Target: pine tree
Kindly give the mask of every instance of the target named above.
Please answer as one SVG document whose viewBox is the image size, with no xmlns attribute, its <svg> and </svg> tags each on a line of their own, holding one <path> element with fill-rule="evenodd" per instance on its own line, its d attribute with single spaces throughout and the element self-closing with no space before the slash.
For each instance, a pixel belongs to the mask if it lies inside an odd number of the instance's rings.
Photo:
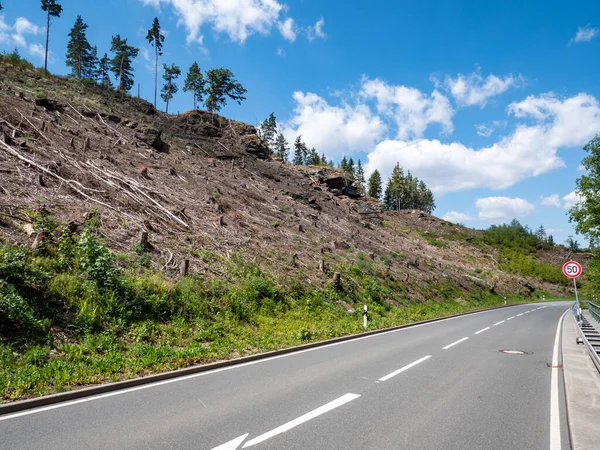
<svg viewBox="0 0 600 450">
<path fill-rule="evenodd" d="M 186 92 L 192 92 L 194 100 L 194 110 L 197 110 L 197 105 L 203 101 L 203 97 L 205 94 L 205 81 L 202 73 L 197 62 L 194 62 L 188 71 L 183 90 Z"/>
<path fill-rule="evenodd" d="M 268 118 L 264 120 L 261 124 L 259 128 L 259 135 L 267 145 L 268 148 L 272 151 L 274 150 L 276 138 L 277 130 L 277 124 L 275 114 L 271 113 Z"/>
<path fill-rule="evenodd" d="M 350 174 L 354 176 L 355 164 L 352 158 L 351 157 L 348 161 L 346 171 Z"/>
<path fill-rule="evenodd" d="M 155 17 L 152 26 L 148 31 L 146 38 L 151 45 L 155 47 L 155 63 L 154 102 L 154 106 L 155 110 L 157 106 L 157 92 L 158 66 L 159 56 L 162 56 L 162 49 L 165 38 L 161 31 L 160 23 L 157 17 Z"/>
<path fill-rule="evenodd" d="M 392 172 L 392 174 L 388 182 L 386 187 L 385 198 L 385 205 L 387 209 L 391 209 L 400 210 L 400 206 L 401 198 L 403 192 L 404 186 L 404 177 L 402 169 L 399 165 L 399 163 L 397 163 Z"/>
<path fill-rule="evenodd" d="M 71 67 L 72 72 L 78 79 L 87 78 L 92 78 L 93 74 L 93 62 L 92 48 L 87 39 L 86 32 L 88 25 L 84 23 L 81 16 L 77 16 L 76 20 L 69 34 L 70 39 L 67 46 L 66 65 Z"/>
<path fill-rule="evenodd" d="M 48 74 L 47 65 L 48 60 L 49 40 L 49 33 L 51 17 L 55 17 L 59 18 L 62 12 L 62 6 L 55 0 L 41 0 L 41 7 L 43 11 L 47 12 L 46 42 L 45 54 L 44 67 L 44 71 Z"/>
<path fill-rule="evenodd" d="M 320 158 L 315 148 L 313 147 L 308 153 L 307 162 L 306 160 L 306 165 L 315 165 L 315 166 L 320 164 Z"/>
<path fill-rule="evenodd" d="M 93 46 L 90 53 L 89 66 L 89 71 L 86 77 L 93 80 L 97 82 L 99 74 L 99 61 L 98 57 L 97 46 Z"/>
<path fill-rule="evenodd" d="M 170 67 L 163 63 L 164 72 L 163 79 L 165 83 L 162 88 L 161 93 L 161 97 L 166 103 L 166 113 L 168 113 L 169 102 L 178 91 L 178 86 L 175 80 L 180 76 L 181 72 L 180 68 L 177 65 L 173 64 Z"/>
<path fill-rule="evenodd" d="M 361 192 L 365 192 L 365 179 L 364 170 L 361 163 L 360 159 L 359 159 L 354 172 L 354 178 L 357 185 L 360 191 Z"/>
<path fill-rule="evenodd" d="M 115 53 L 114 57 L 111 61 L 111 70 L 115 75 L 118 80 L 117 89 L 123 91 L 128 91 L 132 88 L 134 83 L 133 74 L 132 60 L 137 57 L 140 49 L 127 45 L 127 39 L 121 39 L 120 34 L 112 37 L 111 51 Z"/>
<path fill-rule="evenodd" d="M 285 161 L 289 158 L 289 149 L 287 141 L 282 133 L 278 133 L 275 145 L 275 155 L 282 160 Z"/>
<path fill-rule="evenodd" d="M 301 135 L 296 138 L 294 145 L 294 159 L 293 161 L 294 165 L 302 165 L 306 164 L 306 159 L 307 149 L 306 144 L 302 142 Z"/>
<path fill-rule="evenodd" d="M 217 69 L 211 69 L 206 72 L 207 82 L 208 82 L 207 97 L 204 103 L 212 114 L 221 110 L 226 104 L 228 98 L 237 101 L 239 105 L 245 99 L 244 95 L 247 91 L 234 77 L 233 73 L 228 69 L 219 68 Z"/>
<path fill-rule="evenodd" d="M 110 78 L 111 64 L 107 54 L 105 53 L 104 55 L 98 62 L 97 70 L 95 78 L 96 82 L 105 87 L 112 87 L 112 84 Z"/>
<path fill-rule="evenodd" d="M 344 155 L 340 162 L 339 168 L 346 172 L 348 171 L 348 162 L 345 156 L 346 155 Z"/>
<path fill-rule="evenodd" d="M 549 235 L 547 239 L 547 243 L 550 247 L 554 247 L 555 245 L 554 239 L 552 235 Z"/>
<path fill-rule="evenodd" d="M 368 195 L 379 200 L 381 198 L 382 190 L 382 179 L 380 174 L 378 170 L 375 170 L 369 178 L 368 183 Z"/>
</svg>

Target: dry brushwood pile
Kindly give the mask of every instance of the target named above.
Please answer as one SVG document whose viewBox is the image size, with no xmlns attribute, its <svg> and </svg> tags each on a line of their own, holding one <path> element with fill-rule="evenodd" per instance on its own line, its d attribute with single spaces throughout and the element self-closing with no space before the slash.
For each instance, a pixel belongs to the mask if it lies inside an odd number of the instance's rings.
<svg viewBox="0 0 600 450">
<path fill-rule="evenodd" d="M 406 297 L 420 301 L 436 293 L 426 287 L 443 281 L 465 291 L 483 286 L 501 294 L 527 293 L 532 285 L 558 294 L 565 288 L 500 272 L 495 249 L 475 243 L 478 233 L 417 211 L 383 212 L 380 203 L 357 196 L 351 181 L 338 170 L 320 167 L 296 167 L 281 161 L 271 160 L 254 127 L 202 111 L 191 111 L 178 115 L 166 115 L 142 100 L 75 80 L 45 75 L 31 68 L 14 67 L 3 61 L 0 65 L 0 236 L 7 242 L 33 243 L 29 216 L 24 212 L 43 206 L 62 222 L 77 228 L 92 211 L 97 209 L 107 245 L 117 252 L 130 252 L 140 242 L 149 249 L 153 268 L 175 274 L 182 261 L 189 260 L 189 273 L 225 277 L 218 258 L 208 258 L 207 254 L 228 258 L 235 253 L 255 262 L 273 276 L 293 277 L 317 287 L 325 284 L 331 276 L 326 268 L 355 263 L 360 254 L 378 262 L 387 272 L 387 276 L 406 284 Z M 478 272 L 491 274 L 484 279 Z"/>
</svg>

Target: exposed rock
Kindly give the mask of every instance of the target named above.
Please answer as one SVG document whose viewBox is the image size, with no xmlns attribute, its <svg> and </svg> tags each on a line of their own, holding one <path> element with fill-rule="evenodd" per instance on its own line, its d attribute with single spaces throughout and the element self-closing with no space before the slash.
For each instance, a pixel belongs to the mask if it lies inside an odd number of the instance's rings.
<svg viewBox="0 0 600 450">
<path fill-rule="evenodd" d="M 161 138 L 162 132 L 152 127 L 142 127 L 136 131 L 136 137 L 141 141 L 145 143 L 151 147 L 159 151 L 166 151 L 166 145 Z"/>
</svg>

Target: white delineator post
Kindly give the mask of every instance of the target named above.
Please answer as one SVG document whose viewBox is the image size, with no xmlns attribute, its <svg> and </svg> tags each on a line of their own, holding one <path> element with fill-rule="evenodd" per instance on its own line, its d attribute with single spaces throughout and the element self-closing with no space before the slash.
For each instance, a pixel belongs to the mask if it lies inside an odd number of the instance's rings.
<svg viewBox="0 0 600 450">
<path fill-rule="evenodd" d="M 364 305 L 363 320 L 363 324 L 364 328 L 367 328 L 367 318 L 368 314 L 367 309 L 367 305 Z"/>
</svg>

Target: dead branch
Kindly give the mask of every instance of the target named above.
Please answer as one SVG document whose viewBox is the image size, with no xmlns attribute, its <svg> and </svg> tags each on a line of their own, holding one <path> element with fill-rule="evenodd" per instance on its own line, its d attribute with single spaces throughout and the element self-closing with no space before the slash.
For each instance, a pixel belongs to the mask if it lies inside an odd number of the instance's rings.
<svg viewBox="0 0 600 450">
<path fill-rule="evenodd" d="M 130 141 L 122 134 L 112 127 L 106 123 L 100 115 L 98 112 L 97 115 L 101 122 L 107 127 L 115 133 L 120 137 L 127 143 Z"/>
</svg>

